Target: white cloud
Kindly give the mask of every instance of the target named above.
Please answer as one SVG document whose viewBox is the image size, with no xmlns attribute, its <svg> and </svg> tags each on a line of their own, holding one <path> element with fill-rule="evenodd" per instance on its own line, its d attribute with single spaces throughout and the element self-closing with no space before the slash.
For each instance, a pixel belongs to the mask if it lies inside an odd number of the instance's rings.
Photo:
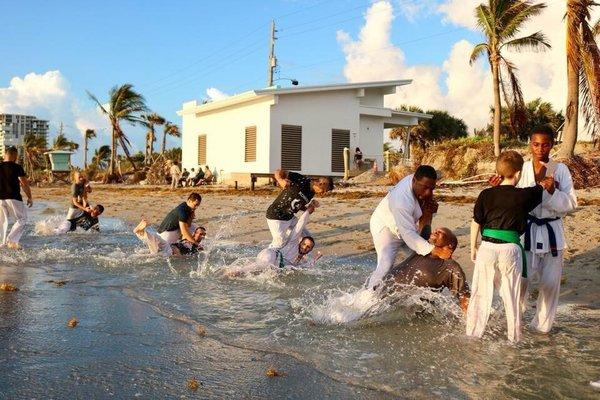
<svg viewBox="0 0 600 400">
<path fill-rule="evenodd" d="M 336 34 L 346 56 L 345 75 L 348 81 L 357 81 L 413 78 L 413 84 L 386 98 L 388 107 L 403 104 L 413 104 L 427 109 L 442 108 L 465 120 L 470 129 L 484 127 L 489 120 L 489 107 L 492 102 L 491 76 L 487 61 L 483 59 L 472 66 L 467 62 L 474 44 L 462 39 L 454 44 L 441 68 L 435 65 L 409 65 L 401 48 L 393 45 L 390 38 L 391 25 L 394 18 L 392 0 L 378 0 L 366 11 L 364 24 L 357 39 L 353 41 L 348 33 L 341 31 Z M 529 51 L 518 53 L 506 52 L 505 56 L 516 65 L 526 101 L 539 97 L 552 103 L 556 109 L 564 109 L 566 85 L 564 2 L 548 2 L 547 9 L 527 23 L 520 33 L 524 36 L 541 29 L 553 46 L 550 51 L 537 53 Z M 482 0 L 445 0 L 436 8 L 445 22 L 476 30 L 474 9 Z M 600 7 L 596 8 L 594 22 L 600 15 Z M 416 6 L 411 9 L 416 12 L 422 9 Z M 445 79 L 445 89 L 441 88 Z"/>
<path fill-rule="evenodd" d="M 58 128 L 61 122 L 65 125 L 65 136 L 81 144 L 84 131 L 89 128 L 96 129 L 99 136 L 108 134 L 108 121 L 91 104 L 83 106 L 72 93 L 67 79 L 57 70 L 40 74 L 31 72 L 23 77 L 12 77 L 8 87 L 0 88 L 0 112 L 35 115 L 39 118 L 50 120 L 49 144 L 58 132 Z M 82 159 L 82 155 L 79 151 L 75 161 Z"/>
<path fill-rule="evenodd" d="M 208 97 L 210 101 L 216 101 L 224 99 L 230 96 L 216 88 L 212 87 L 206 90 L 206 94 Z"/>
</svg>

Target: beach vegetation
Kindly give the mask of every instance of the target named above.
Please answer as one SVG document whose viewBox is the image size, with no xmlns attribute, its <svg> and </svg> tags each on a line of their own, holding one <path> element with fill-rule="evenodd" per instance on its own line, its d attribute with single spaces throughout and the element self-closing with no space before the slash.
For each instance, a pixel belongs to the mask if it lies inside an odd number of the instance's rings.
<svg viewBox="0 0 600 400">
<path fill-rule="evenodd" d="M 163 130 L 163 136 L 161 150 L 161 155 L 165 156 L 166 144 L 166 140 L 167 136 L 180 137 L 181 137 L 181 133 L 178 126 L 177 125 L 167 121 L 164 125 Z"/>
<path fill-rule="evenodd" d="M 96 138 L 96 131 L 93 129 L 86 129 L 84 133 L 84 169 L 87 169 L 88 165 L 88 145 L 90 140 Z"/>
<path fill-rule="evenodd" d="M 146 166 L 152 163 L 154 150 L 154 143 L 156 139 L 155 127 L 166 124 L 166 119 L 154 112 L 149 114 L 143 114 L 140 122 L 143 126 L 147 128 L 146 136 L 145 149 L 145 153 L 144 162 Z"/>
</svg>

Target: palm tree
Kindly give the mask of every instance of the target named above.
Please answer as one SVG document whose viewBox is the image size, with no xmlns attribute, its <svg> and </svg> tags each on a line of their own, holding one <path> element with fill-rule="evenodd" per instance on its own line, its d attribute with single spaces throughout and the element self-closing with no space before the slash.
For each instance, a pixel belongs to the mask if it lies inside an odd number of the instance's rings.
<svg viewBox="0 0 600 400">
<path fill-rule="evenodd" d="M 84 169 L 86 169 L 88 165 L 87 161 L 88 151 L 88 141 L 94 138 L 96 138 L 96 133 L 94 129 L 86 129 L 85 133 L 84 134 Z"/>
<path fill-rule="evenodd" d="M 79 144 L 68 139 L 66 137 L 63 133 L 59 133 L 55 139 L 54 140 L 52 148 L 55 150 L 66 149 L 72 150 L 70 151 L 76 150 L 79 148 Z"/>
<path fill-rule="evenodd" d="M 174 137 L 180 137 L 181 135 L 180 131 L 177 125 L 173 124 L 172 123 L 167 121 L 164 126 L 163 131 L 163 137 L 161 151 L 161 155 L 164 155 L 165 151 L 166 143 L 166 139 L 167 135 L 170 135 Z"/>
<path fill-rule="evenodd" d="M 600 126 L 600 51 L 594 37 L 600 33 L 600 20 L 592 27 L 590 20 L 592 7 L 600 4 L 592 0 L 568 0 L 566 16 L 567 26 L 566 45 L 567 67 L 567 100 L 565 116 L 565 123 L 563 133 L 563 144 L 559 152 L 559 156 L 569 157 L 573 156 L 578 132 L 579 107 L 581 107 L 586 127 L 590 127 L 594 133 L 596 128 Z"/>
<path fill-rule="evenodd" d="M 480 4 L 475 11 L 478 26 L 486 37 L 486 42 L 480 43 L 474 47 L 470 57 L 470 63 L 472 64 L 485 53 L 492 71 L 494 102 L 494 128 L 493 132 L 494 146 L 494 152 L 497 157 L 500 153 L 501 98 L 499 92 L 502 88 L 504 99 L 510 107 L 515 107 L 513 126 L 517 125 L 523 117 L 524 103 L 520 85 L 515 73 L 516 67 L 502 55 L 504 49 L 520 51 L 529 48 L 535 50 L 545 50 L 551 47 L 545 37 L 540 31 L 527 36 L 515 38 L 525 23 L 534 16 L 539 14 L 547 6 L 543 3 L 533 4 L 529 1 L 515 0 L 488 0 L 488 4 Z M 503 76 L 503 71 L 508 82 L 511 86 L 506 86 Z"/>
<path fill-rule="evenodd" d="M 23 139 L 23 158 L 25 170 L 27 174 L 32 179 L 34 170 L 39 168 L 42 166 L 44 158 L 43 154 L 46 150 L 46 140 L 44 137 L 36 135 L 32 133 L 27 133 Z"/>
<path fill-rule="evenodd" d="M 92 164 L 94 164 L 97 168 L 102 169 L 106 169 L 111 157 L 111 149 L 109 145 L 104 145 L 97 149 L 96 148 L 94 155 L 92 159 Z"/>
<path fill-rule="evenodd" d="M 87 92 L 89 97 L 98 105 L 102 112 L 108 116 L 111 126 L 111 153 L 107 177 L 106 181 L 115 181 L 117 177 L 116 171 L 117 149 L 117 143 L 120 144 L 127 158 L 131 163 L 132 167 L 137 170 L 135 163 L 130 156 L 129 148 L 130 142 L 123 132 L 120 125 L 121 121 L 126 121 L 132 124 L 135 124 L 141 121 L 140 113 L 146 112 L 147 110 L 144 97 L 140 94 L 133 90 L 133 85 L 129 84 L 113 87 L 109 92 L 109 99 L 107 108 L 101 104 L 99 100 L 91 93 Z"/>
<path fill-rule="evenodd" d="M 166 120 L 161 116 L 156 113 L 152 113 L 150 114 L 142 115 L 142 119 L 141 124 L 145 126 L 148 130 L 146 136 L 146 140 L 145 161 L 146 165 L 150 164 L 152 156 L 154 152 L 153 146 L 156 139 L 155 130 L 155 126 L 165 124 Z"/>
</svg>

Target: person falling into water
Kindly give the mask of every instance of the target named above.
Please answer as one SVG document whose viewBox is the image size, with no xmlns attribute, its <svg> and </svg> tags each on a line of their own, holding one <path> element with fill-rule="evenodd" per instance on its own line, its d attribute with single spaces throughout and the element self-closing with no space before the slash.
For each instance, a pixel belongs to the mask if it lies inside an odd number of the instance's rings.
<svg viewBox="0 0 600 400">
<path fill-rule="evenodd" d="M 98 217 L 103 213 L 104 207 L 99 204 L 93 207 L 88 204 L 85 211 L 78 212 L 71 215 L 71 218 L 65 221 L 58 227 L 54 231 L 55 234 L 63 234 L 75 231 L 79 228 L 89 232 L 89 230 L 100 231 Z"/>
<path fill-rule="evenodd" d="M 71 203 L 67 215 L 67 220 L 71 220 L 81 216 L 85 212 L 91 213 L 91 207 L 89 207 L 88 198 L 88 194 L 92 192 L 91 186 L 88 182 L 84 173 L 77 171 L 74 174 L 74 182 L 71 188 Z"/>
<path fill-rule="evenodd" d="M 383 278 L 381 288 L 375 287 L 387 296 L 401 289 L 401 285 L 410 285 L 432 289 L 436 291 L 440 291 L 446 288 L 457 298 L 461 309 L 466 312 L 469 300 L 470 293 L 465 274 L 459 264 L 450 258 L 445 260 L 432 254 L 421 255 L 413 253 L 403 261 L 393 266 Z M 452 254 L 456 250 L 458 243 L 456 236 L 447 228 L 439 228 L 431 232 L 430 225 L 426 225 L 421 233 L 423 238 L 436 247 L 448 250 Z"/>
<path fill-rule="evenodd" d="M 305 211 L 311 202 L 316 208 L 319 205 L 317 201 L 312 199 L 316 194 L 321 195 L 333 189 L 333 180 L 329 177 L 325 177 L 317 179 L 311 179 L 295 172 L 289 172 L 279 169 L 275 171 L 274 176 L 277 182 L 283 189 L 267 210 L 266 214 L 267 222 L 272 237 L 272 241 L 269 247 L 273 249 L 279 249 L 285 245 L 288 230 L 293 228 L 299 220 L 294 215 L 299 211 Z"/>
<path fill-rule="evenodd" d="M 314 212 L 317 207 L 314 203 L 310 203 L 289 234 L 284 238 L 285 244 L 280 248 L 273 248 L 269 247 L 262 250 L 256 257 L 256 262 L 247 265 L 230 267 L 224 270 L 224 275 L 232 277 L 242 276 L 251 273 L 259 273 L 269 268 L 274 267 L 282 269 L 286 267 L 303 268 L 312 267 L 322 257 L 319 251 L 314 258 L 309 259 L 309 253 L 314 249 L 315 241 L 313 237 L 304 234 L 310 215 Z"/>
<path fill-rule="evenodd" d="M 200 206 L 202 199 L 201 195 L 194 192 L 189 195 L 186 201 L 180 204 L 168 213 L 158 228 L 157 231 L 162 239 L 169 244 L 175 243 L 181 239 L 185 239 L 192 243 L 198 244 L 191 234 L 190 229 L 195 210 Z"/>
<path fill-rule="evenodd" d="M 190 241 L 184 238 L 182 238 L 175 242 L 170 244 L 166 241 L 157 233 L 148 227 L 148 221 L 143 218 L 139 224 L 134 228 L 133 232 L 140 240 L 146 244 L 151 254 L 159 255 L 163 257 L 180 256 L 195 254 L 203 249 L 201 243 L 206 235 L 206 229 L 201 226 L 190 228 L 189 232 L 194 241 Z"/>
<path fill-rule="evenodd" d="M 423 221 L 437 212 L 437 204 L 433 199 L 433 191 L 436 185 L 437 175 L 433 167 L 426 165 L 420 165 L 414 173 L 404 178 L 390 190 L 377 206 L 370 219 L 370 229 L 377 254 L 377 267 L 370 277 L 367 284 L 371 288 L 377 285 L 390 269 L 403 242 L 419 255 L 426 255 L 430 254 L 441 259 L 449 259 L 452 253 L 449 249 L 437 247 L 425 240 L 419 233 L 425 224 Z"/>
</svg>

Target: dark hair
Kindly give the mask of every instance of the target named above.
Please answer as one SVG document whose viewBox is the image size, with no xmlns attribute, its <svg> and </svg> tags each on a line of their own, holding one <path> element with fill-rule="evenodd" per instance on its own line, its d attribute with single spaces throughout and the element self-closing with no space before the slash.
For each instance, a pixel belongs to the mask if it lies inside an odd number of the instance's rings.
<svg viewBox="0 0 600 400">
<path fill-rule="evenodd" d="M 313 246 L 315 245 L 315 241 L 313 237 L 311 236 L 304 236 L 303 238 L 302 236 L 302 241 L 306 240 L 310 240 L 311 241 Z"/>
<path fill-rule="evenodd" d="M 451 232 L 449 233 L 452 233 L 448 238 L 449 240 L 448 246 L 449 244 L 453 250 L 457 250 L 456 249 L 458 246 L 458 241 L 457 237 Z"/>
<path fill-rule="evenodd" d="M 432 166 L 428 165 L 420 165 L 416 170 L 414 176 L 415 180 L 419 180 L 424 177 L 435 180 L 437 180 L 437 175 L 436 171 Z"/>
<path fill-rule="evenodd" d="M 174 165 L 178 165 L 178 161 L 176 160 L 174 161 L 173 162 Z"/>
<path fill-rule="evenodd" d="M 205 168 L 210 169 L 208 165 L 205 165 Z"/>
<path fill-rule="evenodd" d="M 201 194 L 194 192 L 189 195 L 187 200 L 190 201 L 190 200 L 193 201 L 201 202 L 202 200 Z"/>
<path fill-rule="evenodd" d="M 100 212 L 100 214 L 102 214 L 104 210 L 104 208 L 101 204 L 97 204 L 95 208 L 98 208 Z"/>
<path fill-rule="evenodd" d="M 203 226 L 199 226 L 195 229 L 200 229 L 204 231 L 205 233 L 207 231 L 205 227 Z"/>
<path fill-rule="evenodd" d="M 554 144 L 555 136 L 555 132 L 553 128 L 549 125 L 547 124 L 543 124 L 545 125 L 539 125 L 537 126 L 532 130 L 530 134 L 530 138 L 534 135 L 544 135 L 550 138 L 550 139 Z"/>
<path fill-rule="evenodd" d="M 7 154 L 8 154 L 12 156 L 18 156 L 18 151 L 16 147 L 12 146 L 5 148 L 6 155 Z"/>
<path fill-rule="evenodd" d="M 359 146 L 358 148 L 357 146 L 355 151 L 360 151 Z"/>
<path fill-rule="evenodd" d="M 331 177 L 323 177 L 318 180 L 320 181 L 325 181 L 327 185 L 326 190 L 329 191 L 333 190 L 334 189 L 334 185 L 333 178 Z"/>
</svg>

